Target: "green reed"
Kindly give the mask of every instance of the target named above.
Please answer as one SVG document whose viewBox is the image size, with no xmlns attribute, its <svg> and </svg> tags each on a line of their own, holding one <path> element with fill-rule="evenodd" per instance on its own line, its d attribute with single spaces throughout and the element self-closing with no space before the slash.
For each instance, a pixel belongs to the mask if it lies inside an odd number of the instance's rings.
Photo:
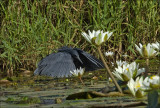
<svg viewBox="0 0 160 108">
<path fill-rule="evenodd" d="M 96 30 L 100 29 L 106 31 L 106 30 L 113 31 L 114 33 L 109 42 L 108 41 L 102 49 L 104 51 L 112 50 L 116 52 L 116 58 L 120 58 L 123 53 L 127 54 L 134 57 L 135 55 L 134 44 L 141 42 L 145 43 L 150 42 L 155 42 L 158 38 L 160 26 L 159 21 L 160 19 L 159 12 L 160 14 L 159 3 L 157 0 L 152 1 L 152 0 L 143 1 L 139 0 L 135 1 L 131 1 L 103 0 L 105 1 L 97 0 L 92 0 L 86 1 L 82 0 L 78 1 L 52 0 L 43 0 L 39 1 L 27 0 L 8 0 L 0 2 L 0 43 L 0 63 L 2 73 L 12 73 L 16 72 L 20 68 L 24 68 L 30 70 L 34 70 L 39 60 L 54 51 L 61 46 L 67 45 L 68 46 L 79 47 L 87 51 L 96 55 L 97 53 L 94 47 L 90 47 L 88 43 L 82 38 L 81 33 L 83 31 L 92 30 Z"/>
</svg>

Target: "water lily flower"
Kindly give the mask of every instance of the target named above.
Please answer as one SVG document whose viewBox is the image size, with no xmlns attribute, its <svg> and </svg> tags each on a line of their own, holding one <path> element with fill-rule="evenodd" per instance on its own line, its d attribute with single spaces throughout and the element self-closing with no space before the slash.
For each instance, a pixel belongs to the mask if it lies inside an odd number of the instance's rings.
<svg viewBox="0 0 160 108">
<path fill-rule="evenodd" d="M 120 61 L 116 61 L 117 66 L 127 65 L 129 63 L 127 61 L 123 61 L 119 60 Z"/>
<path fill-rule="evenodd" d="M 159 52 L 160 50 L 160 43 L 156 42 L 157 43 L 152 43 L 152 47 L 158 50 Z"/>
<path fill-rule="evenodd" d="M 149 77 L 146 77 L 143 82 L 143 84 L 145 87 L 149 87 L 150 86 Z"/>
<path fill-rule="evenodd" d="M 84 74 L 84 68 L 79 67 L 81 68 L 80 69 L 76 69 L 72 71 L 69 72 L 75 76 L 80 77 Z"/>
<path fill-rule="evenodd" d="M 108 32 L 110 31 L 104 32 L 102 31 L 104 30 L 100 31 L 101 30 L 95 31 L 93 29 L 93 33 L 92 31 L 91 33 L 89 29 L 88 32 L 90 34 L 88 34 L 84 32 L 82 32 L 82 36 L 90 43 L 96 46 L 98 50 L 98 52 L 102 61 L 104 65 L 107 70 L 108 75 L 111 77 L 115 85 L 121 94 L 122 93 L 123 93 L 120 87 L 115 79 L 112 74 L 109 68 L 104 59 L 104 57 L 101 51 L 101 45 L 100 47 L 101 44 L 109 39 L 113 33 L 114 32 Z"/>
<path fill-rule="evenodd" d="M 111 62 L 112 66 L 114 66 L 114 64 L 115 63 Z"/>
<path fill-rule="evenodd" d="M 105 52 L 105 55 L 108 56 L 113 56 L 115 54 L 113 52 L 109 51 L 110 52 Z"/>
<path fill-rule="evenodd" d="M 139 42 L 139 47 L 135 44 L 136 49 L 140 54 L 141 56 L 147 58 L 152 57 L 158 54 L 157 52 L 149 42 L 146 47 L 146 45 L 141 46 L 143 45 L 140 43 Z"/>
<path fill-rule="evenodd" d="M 143 77 L 139 77 L 141 78 L 137 77 L 135 81 L 134 81 L 132 77 L 130 80 L 129 80 L 127 85 L 129 89 L 133 95 L 134 96 L 138 98 L 140 98 L 144 96 L 145 95 L 147 94 L 141 89 L 144 85 L 143 84 Z"/>
<path fill-rule="evenodd" d="M 158 89 L 160 86 L 160 77 L 155 75 L 154 75 L 150 77 L 146 77 L 143 82 L 143 87 L 142 85 L 141 90 L 148 92 L 154 89 Z"/>
<path fill-rule="evenodd" d="M 115 72 L 114 70 L 113 75 L 115 75 L 119 80 L 123 81 L 127 80 L 128 82 L 129 78 L 128 77 L 130 76 L 130 72 L 129 74 L 128 71 L 127 72 L 129 65 L 124 65 L 121 67 L 122 66 L 118 66 L 118 68 L 115 68 Z M 123 76 L 127 76 L 127 79 L 124 79 Z"/>
<path fill-rule="evenodd" d="M 83 80 L 81 78 L 84 73 L 84 68 L 79 67 L 81 68 L 80 69 L 76 69 L 72 71 L 70 71 L 70 73 L 79 78 L 82 84 L 85 85 L 83 82 Z"/>
<path fill-rule="evenodd" d="M 140 68 L 139 70 L 139 64 L 136 64 L 136 62 L 132 62 L 129 66 L 129 71 L 131 71 L 133 75 L 132 78 L 134 78 L 141 74 L 143 72 L 145 72 L 145 68 Z"/>
<path fill-rule="evenodd" d="M 112 73 L 120 80 L 123 81 L 128 81 L 132 78 L 134 78 L 141 74 L 143 72 L 145 72 L 145 68 L 143 68 L 139 69 L 139 64 L 136 64 L 136 62 L 132 62 L 131 64 L 124 64 L 121 66 L 117 66 L 119 67 L 114 69 L 116 70 Z"/>
<path fill-rule="evenodd" d="M 108 40 L 113 33 L 114 32 L 108 32 L 110 31 L 105 32 L 104 33 L 102 29 L 102 31 L 98 30 L 98 31 L 93 30 L 93 31 L 92 33 L 89 29 L 88 31 L 88 34 L 84 32 L 82 32 L 82 35 L 88 42 L 99 46 L 100 45 L 107 40 Z"/>
<path fill-rule="evenodd" d="M 149 78 L 150 86 L 152 89 L 156 89 L 160 87 L 160 76 L 153 75 L 155 76 L 152 76 Z"/>
</svg>

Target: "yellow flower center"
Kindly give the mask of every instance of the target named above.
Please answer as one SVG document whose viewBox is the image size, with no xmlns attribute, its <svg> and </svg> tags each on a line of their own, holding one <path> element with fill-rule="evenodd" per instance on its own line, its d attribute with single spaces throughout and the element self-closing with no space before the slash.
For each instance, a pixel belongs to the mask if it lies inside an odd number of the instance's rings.
<svg viewBox="0 0 160 108">
<path fill-rule="evenodd" d="M 127 68 L 126 70 L 128 71 L 130 69 Z"/>
<path fill-rule="evenodd" d="M 140 83 L 138 82 L 135 87 L 136 88 L 140 88 Z"/>
<path fill-rule="evenodd" d="M 150 77 L 150 79 L 154 79 L 155 75 L 154 75 Z"/>
</svg>

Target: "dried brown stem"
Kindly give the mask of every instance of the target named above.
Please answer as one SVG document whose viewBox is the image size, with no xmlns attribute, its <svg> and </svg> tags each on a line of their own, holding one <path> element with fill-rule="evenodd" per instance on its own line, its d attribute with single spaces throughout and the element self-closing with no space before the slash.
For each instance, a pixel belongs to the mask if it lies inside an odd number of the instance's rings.
<svg viewBox="0 0 160 108">
<path fill-rule="evenodd" d="M 113 81 L 115 85 L 121 94 L 122 93 L 123 93 L 120 87 L 117 82 L 113 76 L 113 75 L 110 70 L 104 59 L 104 57 L 101 51 L 101 47 L 99 45 L 98 50 L 99 54 L 102 61 L 105 67 L 106 68 L 109 75 Z"/>
<path fill-rule="evenodd" d="M 84 87 L 85 85 L 82 79 L 81 78 L 80 76 L 79 78 L 80 80 L 83 85 Z"/>
<path fill-rule="evenodd" d="M 144 77 L 145 76 L 146 78 L 149 72 L 149 58 L 147 58 L 146 61 L 146 65 Z"/>
</svg>

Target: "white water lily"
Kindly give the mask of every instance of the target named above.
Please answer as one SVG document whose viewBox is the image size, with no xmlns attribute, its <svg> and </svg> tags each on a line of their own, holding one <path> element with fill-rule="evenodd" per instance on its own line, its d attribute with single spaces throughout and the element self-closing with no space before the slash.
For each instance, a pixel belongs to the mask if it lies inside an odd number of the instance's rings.
<svg viewBox="0 0 160 108">
<path fill-rule="evenodd" d="M 129 63 L 127 61 L 123 61 L 119 60 L 120 61 L 116 61 L 117 66 L 127 65 Z"/>
<path fill-rule="evenodd" d="M 145 68 L 143 68 L 139 69 L 139 64 L 136 64 L 136 62 L 132 62 L 131 64 L 124 64 L 121 66 L 117 66 L 119 67 L 114 69 L 116 70 L 112 73 L 120 80 L 123 81 L 128 81 L 132 78 L 134 78 L 141 74 L 143 72 L 145 72 Z"/>
<path fill-rule="evenodd" d="M 150 86 L 149 77 L 146 77 L 143 82 L 143 84 L 145 87 L 149 87 Z"/>
<path fill-rule="evenodd" d="M 147 77 L 143 80 L 143 84 L 142 82 L 143 86 L 142 85 L 141 90 L 148 92 L 148 91 L 152 89 L 150 87 L 149 77 Z"/>
<path fill-rule="evenodd" d="M 129 64 L 127 65 L 122 65 L 122 67 L 120 66 L 117 67 L 119 68 L 115 68 L 115 71 L 113 73 L 118 79 L 122 81 L 126 81 L 127 80 L 128 81 L 129 80 L 128 77 L 130 77 L 130 73 L 128 72 Z M 127 78 L 122 77 L 124 76 L 127 76 Z"/>
<path fill-rule="evenodd" d="M 114 64 L 115 63 L 111 62 L 112 66 L 114 66 Z"/>
<path fill-rule="evenodd" d="M 79 67 L 81 68 L 80 69 L 76 69 L 72 71 L 69 72 L 75 76 L 80 77 L 84 74 L 84 68 Z"/>
<path fill-rule="evenodd" d="M 135 43 L 136 50 L 139 52 L 141 56 L 147 58 L 152 57 L 158 54 L 157 52 L 149 42 L 146 47 L 146 45 L 141 45 L 143 44 L 139 43 L 139 48 Z"/>
<path fill-rule="evenodd" d="M 93 31 L 92 33 L 89 29 L 88 32 L 88 34 L 84 32 L 82 32 L 82 36 L 89 42 L 91 43 L 99 46 L 100 45 L 107 40 L 108 40 L 113 33 L 114 32 L 108 32 L 110 31 L 105 32 L 104 33 L 102 29 L 102 31 L 98 30 L 98 31 L 93 30 Z"/>
<path fill-rule="evenodd" d="M 152 47 L 158 50 L 159 52 L 160 50 L 160 43 L 156 42 L 157 43 L 152 43 Z"/>
<path fill-rule="evenodd" d="M 134 78 L 141 74 L 143 72 L 145 72 L 145 68 L 140 68 L 139 70 L 139 64 L 136 64 L 136 62 L 132 62 L 129 66 L 129 71 L 132 72 L 132 76 L 133 74 L 132 78 Z"/>
<path fill-rule="evenodd" d="M 150 77 L 146 77 L 143 82 L 142 84 L 144 85 L 141 87 L 141 90 L 148 92 L 154 89 L 158 89 L 160 86 L 160 77 L 155 75 L 154 75 Z"/>
<path fill-rule="evenodd" d="M 140 88 L 145 88 L 143 84 L 143 77 L 139 78 L 138 76 L 135 81 L 131 78 L 128 82 L 128 84 L 127 85 L 129 89 L 133 95 L 134 96 L 138 98 L 140 98 L 144 96 L 146 93 Z"/>
<path fill-rule="evenodd" d="M 127 85 L 131 92 L 134 96 L 139 98 L 144 96 L 146 93 L 147 92 L 151 90 L 156 89 L 160 87 L 160 76 L 158 76 L 154 75 L 154 76 L 149 77 L 151 78 L 147 77 L 143 80 L 143 77 L 139 78 L 138 76 L 135 81 L 131 78 L 130 82 L 129 80 Z"/>
<path fill-rule="evenodd" d="M 108 56 L 113 56 L 115 54 L 113 52 L 109 51 L 110 52 L 105 52 L 105 55 Z"/>
<path fill-rule="evenodd" d="M 159 88 L 160 86 L 160 76 L 153 75 L 155 76 L 151 76 L 149 79 L 150 87 L 154 89 Z"/>
</svg>

